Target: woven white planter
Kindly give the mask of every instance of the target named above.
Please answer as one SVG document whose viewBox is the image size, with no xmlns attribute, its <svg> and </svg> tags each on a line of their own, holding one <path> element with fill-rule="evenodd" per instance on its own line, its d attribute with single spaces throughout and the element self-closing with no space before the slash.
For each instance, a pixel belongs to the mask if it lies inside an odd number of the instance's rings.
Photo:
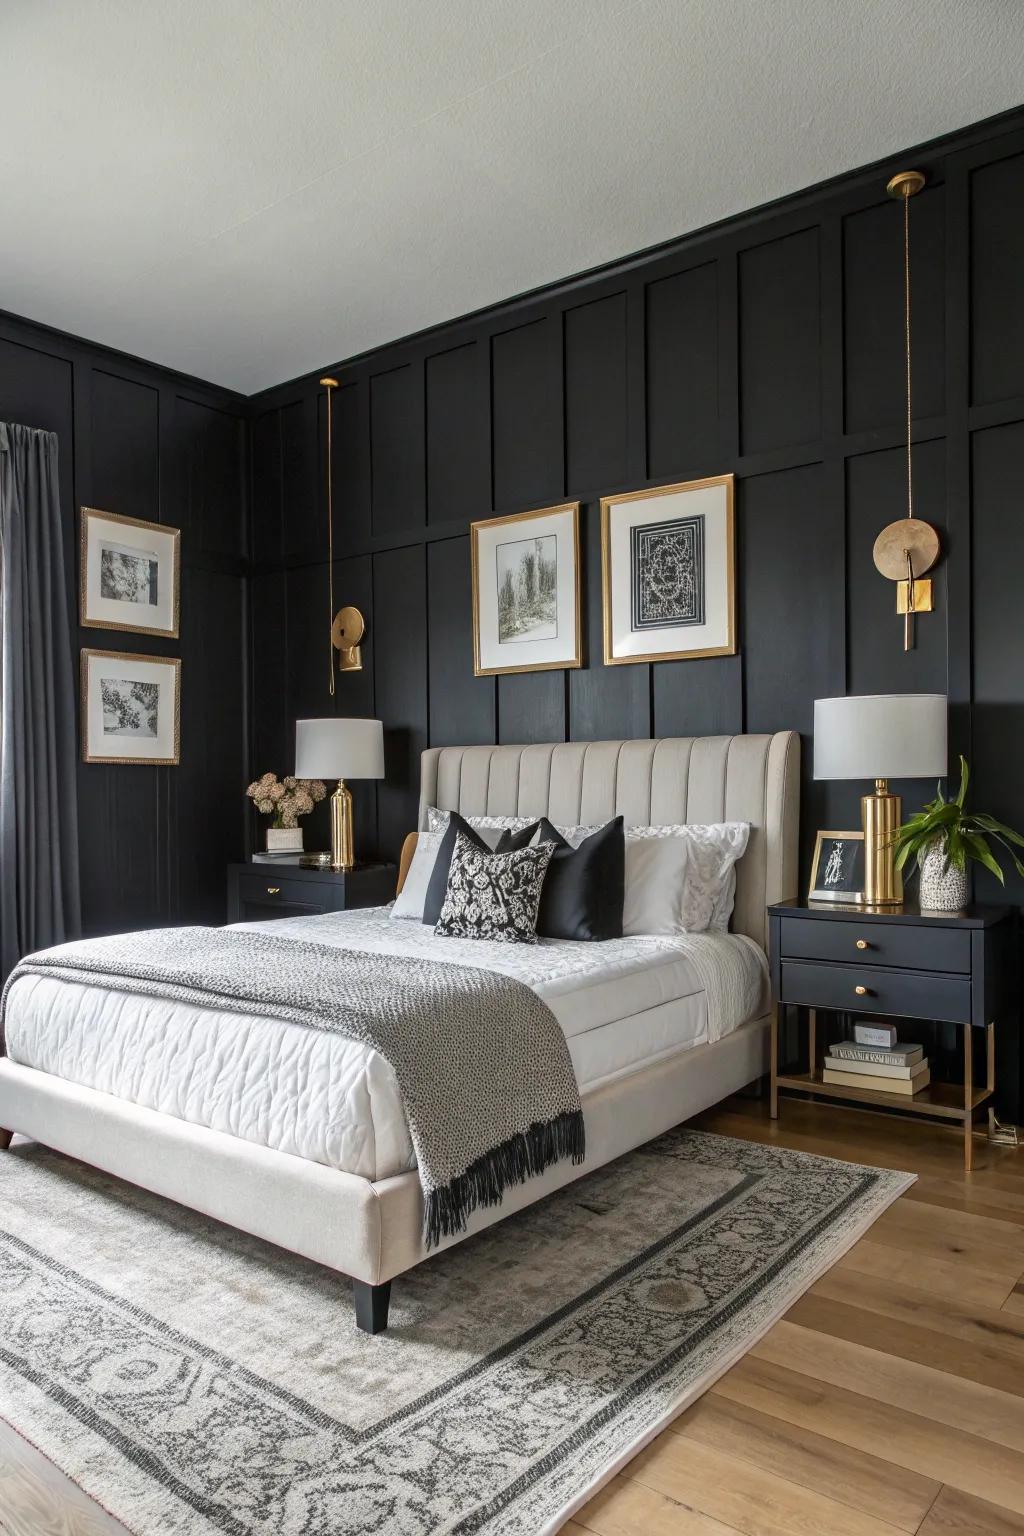
<svg viewBox="0 0 1024 1536">
<path fill-rule="evenodd" d="M 966 870 L 960 871 L 946 857 L 944 841 L 937 840 L 930 845 L 921 862 L 920 872 L 919 902 L 922 909 L 937 911 L 959 911 L 967 905 L 969 897 L 969 884 Z"/>
<path fill-rule="evenodd" d="M 267 852 L 301 852 L 303 848 L 303 831 L 301 827 L 293 828 L 272 828 L 267 828 Z"/>
</svg>

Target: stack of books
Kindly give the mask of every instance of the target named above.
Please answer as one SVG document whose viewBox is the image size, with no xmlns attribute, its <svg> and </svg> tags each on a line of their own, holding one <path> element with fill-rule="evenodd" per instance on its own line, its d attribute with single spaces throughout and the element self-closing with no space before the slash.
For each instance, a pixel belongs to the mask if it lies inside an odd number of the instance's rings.
<svg viewBox="0 0 1024 1536">
<path fill-rule="evenodd" d="M 875 1090 L 911 1097 L 930 1083 L 930 1070 L 921 1045 L 897 1042 L 895 1028 L 859 1022 L 855 1027 L 855 1040 L 833 1044 L 823 1063 L 823 1081 L 851 1088 Z"/>
</svg>

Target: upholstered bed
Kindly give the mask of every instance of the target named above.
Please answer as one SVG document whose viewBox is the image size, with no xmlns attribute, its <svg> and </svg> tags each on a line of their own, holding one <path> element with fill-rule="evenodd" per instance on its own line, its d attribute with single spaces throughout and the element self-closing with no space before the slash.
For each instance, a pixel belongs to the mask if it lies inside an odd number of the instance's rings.
<svg viewBox="0 0 1024 1536">
<path fill-rule="evenodd" d="M 0 1060 L 0 1124 L 353 1276 L 359 1324 L 373 1330 L 385 1324 L 389 1281 L 426 1257 L 421 1189 L 399 1094 L 387 1061 L 351 1040 L 290 1024 L 144 997 L 115 997 L 99 988 L 44 976 L 25 976 L 12 991 L 7 1023 L 7 1055 Z M 386 910 L 325 918 L 312 936 L 308 920 L 265 925 L 269 931 L 382 955 L 432 955 L 440 945 L 445 961 L 516 975 L 547 1002 L 566 1036 L 584 1110 L 587 1152 L 582 1165 L 563 1160 L 506 1191 L 501 1204 L 474 1211 L 465 1230 L 440 1241 L 451 1245 L 712 1104 L 766 1071 L 769 1019 L 765 978 L 766 906 L 795 891 L 799 738 L 779 735 L 432 749 L 423 755 L 419 828 L 431 806 L 469 816 L 546 816 L 569 825 L 623 816 L 627 824 L 739 821 L 751 823 L 750 843 L 737 871 L 732 933 L 527 946 L 438 939 L 424 925 L 390 921 Z"/>
</svg>

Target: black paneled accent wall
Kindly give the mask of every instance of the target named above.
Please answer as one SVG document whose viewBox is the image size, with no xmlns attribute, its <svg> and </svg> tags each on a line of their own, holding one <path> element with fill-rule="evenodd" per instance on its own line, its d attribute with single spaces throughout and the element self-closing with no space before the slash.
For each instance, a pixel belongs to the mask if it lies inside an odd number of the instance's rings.
<svg viewBox="0 0 1024 1536">
<path fill-rule="evenodd" d="M 393 858 L 415 821 L 418 751 L 428 743 L 547 740 L 795 729 L 804 733 L 803 878 L 816 827 L 858 825 L 860 785 L 814 784 L 809 774 L 813 698 L 838 692 L 947 691 L 953 704 L 953 747 L 972 756 L 977 804 L 1018 825 L 1024 823 L 1024 633 L 1019 604 L 1024 540 L 1024 116 L 1016 113 L 652 252 L 338 365 L 335 408 L 336 602 L 358 602 L 369 620 L 364 673 L 338 677 L 334 701 L 327 694 L 323 395 L 313 374 L 251 401 L 253 508 L 252 656 L 254 769 L 288 766 L 296 715 L 375 711 L 386 723 L 389 765 L 387 787 L 357 786 L 363 844 Z M 606 668 L 601 663 L 600 495 L 728 471 L 737 474 L 740 653 L 737 657 Z M 474 519 L 569 499 L 582 500 L 586 665 L 581 671 L 473 678 L 468 525 Z M 889 174 L 912 165 L 927 172 L 928 188 L 912 203 L 916 509 L 941 529 L 946 558 L 934 574 L 936 612 L 918 620 L 916 650 L 904 655 L 893 587 L 873 570 L 875 534 L 905 509 L 901 210 L 883 191 Z M 913 807 L 933 786 L 900 785 Z M 1012 875 L 1007 888 L 1019 902 L 1024 884 Z M 978 894 L 998 894 L 986 875 Z"/>
<path fill-rule="evenodd" d="M 246 482 L 244 403 L 240 397 L 11 317 L 0 316 L 0 419 L 57 432 L 76 679 L 80 647 L 181 657 L 181 765 L 174 767 L 67 763 L 66 773 L 77 775 L 84 930 L 92 934 L 176 922 L 223 922 L 226 861 L 240 857 L 245 839 L 246 709 L 245 584 Z M 182 528 L 182 579 L 180 640 L 78 627 L 78 507 L 84 505 Z"/>
</svg>

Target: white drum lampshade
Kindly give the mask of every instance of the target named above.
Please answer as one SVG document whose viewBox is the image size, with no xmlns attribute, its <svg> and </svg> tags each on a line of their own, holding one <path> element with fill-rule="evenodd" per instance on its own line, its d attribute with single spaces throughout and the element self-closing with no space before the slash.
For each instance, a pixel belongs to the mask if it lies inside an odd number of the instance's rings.
<svg viewBox="0 0 1024 1536">
<path fill-rule="evenodd" d="M 384 777 L 383 731 L 379 719 L 333 718 L 296 720 L 296 777 L 327 779 L 378 779 Z"/>
<path fill-rule="evenodd" d="M 321 719 L 297 720 L 296 725 L 295 775 L 300 778 L 337 779 L 338 785 L 331 799 L 332 841 L 332 868 L 340 870 L 352 869 L 354 862 L 352 796 L 344 781 L 348 779 L 382 779 L 385 775 L 382 724 L 379 720 L 329 717 Z"/>
<path fill-rule="evenodd" d="M 864 844 L 864 901 L 871 905 L 891 905 L 903 902 L 902 879 L 895 867 L 894 835 L 902 819 L 901 798 L 888 792 L 889 778 L 940 778 L 947 772 L 947 697 L 934 694 L 897 694 L 816 699 L 814 709 L 814 779 L 874 779 L 875 791 L 861 799 Z"/>
<path fill-rule="evenodd" d="M 814 706 L 814 779 L 859 779 L 940 778 L 947 772 L 947 697 L 935 694 L 896 694 L 817 699 Z"/>
</svg>

